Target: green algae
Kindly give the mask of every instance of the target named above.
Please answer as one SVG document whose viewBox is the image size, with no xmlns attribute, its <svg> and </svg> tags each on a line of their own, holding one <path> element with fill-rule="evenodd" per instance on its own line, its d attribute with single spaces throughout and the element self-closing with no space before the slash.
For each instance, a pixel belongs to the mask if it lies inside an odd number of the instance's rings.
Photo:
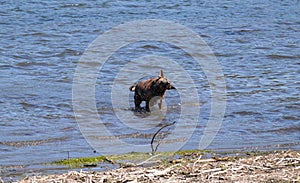
<svg viewBox="0 0 300 183">
<path fill-rule="evenodd" d="M 132 152 L 123 154 L 103 156 L 88 157 L 78 158 L 72 158 L 56 161 L 51 163 L 51 164 L 67 166 L 73 168 L 79 168 L 91 166 L 96 166 L 101 163 L 105 163 L 118 164 L 123 167 L 124 166 L 137 165 L 149 163 L 165 163 L 169 161 L 171 161 L 175 159 L 178 159 L 184 156 L 197 156 L 203 154 L 208 153 L 211 151 L 203 150 L 180 150 L 182 151 L 170 152 L 157 152 L 153 154 L 152 153 Z"/>
</svg>

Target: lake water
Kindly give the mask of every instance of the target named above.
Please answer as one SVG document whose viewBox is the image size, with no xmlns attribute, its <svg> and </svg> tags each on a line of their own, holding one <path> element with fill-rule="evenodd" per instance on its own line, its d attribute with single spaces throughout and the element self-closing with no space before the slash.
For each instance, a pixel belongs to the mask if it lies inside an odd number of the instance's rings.
<svg viewBox="0 0 300 183">
<path fill-rule="evenodd" d="M 212 142 L 206 149 L 219 150 L 237 150 L 300 149 L 300 4 L 299 0 L 283 1 L 171 1 L 165 2 L 135 1 L 91 1 L 81 2 L 69 0 L 65 1 L 21 1 L 0 1 L 0 135 L 0 177 L 12 177 L 16 174 L 27 174 L 43 172 L 52 172 L 43 169 L 42 163 L 63 159 L 69 157 L 80 157 L 98 155 L 85 139 L 79 129 L 74 113 L 72 101 L 72 92 L 73 80 L 76 68 L 82 55 L 88 47 L 98 36 L 116 26 L 129 21 L 148 19 L 160 19 L 178 23 L 185 26 L 201 36 L 214 53 L 222 69 L 226 83 L 227 99 L 225 114 L 221 126 Z M 183 149 L 195 149 L 209 118 L 211 107 L 211 95 L 210 86 L 204 73 L 199 65 L 190 64 L 188 56 L 177 47 L 159 42 L 142 41 L 120 49 L 108 60 L 96 82 L 96 106 L 102 122 L 117 136 L 128 143 L 139 144 L 148 144 L 157 129 L 153 129 L 144 134 L 123 126 L 114 114 L 122 110 L 127 120 L 134 114 L 128 107 L 113 108 L 110 101 L 111 93 L 111 84 L 121 72 L 125 61 L 129 62 L 140 57 L 151 54 L 176 60 L 181 63 L 192 79 L 196 81 L 195 85 L 200 102 L 189 103 L 190 110 L 197 106 L 201 108 L 196 129 Z M 176 121 L 182 111 L 180 97 L 178 91 L 168 91 L 165 100 L 168 107 L 164 121 Z M 160 67 L 151 64 L 148 60 L 149 66 L 134 64 L 129 68 L 143 75 L 156 75 Z M 172 72 L 174 65 L 165 65 L 165 75 L 176 85 L 180 86 L 182 75 Z M 131 108 L 133 106 L 133 94 L 128 91 L 127 81 L 132 74 L 127 69 L 128 77 L 117 82 L 125 86 Z M 140 122 L 138 126 L 145 129 L 147 124 Z M 179 132 L 189 133 L 189 126 Z M 116 153 L 120 150 L 112 144 L 109 148 L 115 149 Z M 99 132 L 99 141 L 106 138 Z M 137 116 L 143 121 L 146 116 Z"/>
</svg>

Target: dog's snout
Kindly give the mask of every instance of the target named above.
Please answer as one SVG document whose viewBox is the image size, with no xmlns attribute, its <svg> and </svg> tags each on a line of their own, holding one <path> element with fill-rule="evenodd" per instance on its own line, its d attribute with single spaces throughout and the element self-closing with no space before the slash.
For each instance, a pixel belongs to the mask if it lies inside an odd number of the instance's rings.
<svg viewBox="0 0 300 183">
<path fill-rule="evenodd" d="M 176 91 L 176 88 L 172 85 L 170 83 L 169 88 L 170 89 L 175 89 Z"/>
</svg>

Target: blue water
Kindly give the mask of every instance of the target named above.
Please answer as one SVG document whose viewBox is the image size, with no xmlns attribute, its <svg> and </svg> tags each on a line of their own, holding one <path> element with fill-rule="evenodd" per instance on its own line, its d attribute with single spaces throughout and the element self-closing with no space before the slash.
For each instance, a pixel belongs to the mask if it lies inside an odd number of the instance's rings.
<svg viewBox="0 0 300 183">
<path fill-rule="evenodd" d="M 87 1 L 19 1 L 0 1 L 0 158 L 0 178 L 43 172 L 42 163 L 66 158 L 69 151 L 71 157 L 95 156 L 92 148 L 82 135 L 75 119 L 72 103 L 72 87 L 75 70 L 81 56 L 95 38 L 111 28 L 129 21 L 147 19 L 160 19 L 179 23 L 199 34 L 212 50 L 217 58 L 225 77 L 227 93 L 227 106 L 221 128 L 208 149 L 219 150 L 300 149 L 300 53 L 300 2 L 296 0 L 286 1 L 170 1 L 166 2 L 132 1 L 109 1 L 105 2 Z M 123 66 L 122 60 L 130 59 L 148 53 L 161 55 L 172 58 L 178 53 L 178 60 L 185 57 L 180 49 L 159 43 L 142 42 L 123 49 L 113 56 L 104 69 L 112 70 L 113 74 L 109 73 L 97 79 L 97 108 L 107 126 L 118 135 L 126 134 L 126 142 L 145 143 L 150 138 L 134 138 L 133 131 L 122 131 L 122 127 L 114 119 L 112 109 L 101 96 L 110 96 L 106 88 L 98 87 L 113 80 L 118 71 L 113 69 Z M 192 149 L 203 133 L 202 129 L 209 118 L 210 106 L 210 89 L 204 74 L 198 66 L 189 70 L 193 79 L 201 76 L 202 80 L 197 83 L 198 92 L 201 103 L 198 128 L 190 141 L 184 148 Z M 178 118 L 178 93 L 172 92 L 166 95 L 166 102 L 173 106 L 167 116 L 172 120 Z M 157 73 L 149 73 L 145 68 L 145 75 Z M 166 73 L 168 77 L 173 73 Z M 148 66 L 157 70 L 154 66 Z"/>
</svg>

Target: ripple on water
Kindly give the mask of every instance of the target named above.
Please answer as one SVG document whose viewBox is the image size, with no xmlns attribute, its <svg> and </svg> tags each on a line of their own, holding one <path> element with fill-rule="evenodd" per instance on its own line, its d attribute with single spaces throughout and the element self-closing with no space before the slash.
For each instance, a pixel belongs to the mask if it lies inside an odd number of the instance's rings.
<svg viewBox="0 0 300 183">
<path fill-rule="evenodd" d="M 233 114 L 243 116 L 259 116 L 263 115 L 259 112 L 249 111 L 236 111 L 238 112 L 233 112 Z"/>
<path fill-rule="evenodd" d="M 275 54 L 270 54 L 266 56 L 271 59 L 293 59 L 298 60 L 300 57 L 300 55 L 289 55 Z"/>
<path fill-rule="evenodd" d="M 61 137 L 59 138 L 52 138 L 40 140 L 24 141 L 4 141 L 0 142 L 0 145 L 16 147 L 32 146 L 36 146 L 46 143 L 56 142 L 63 141 L 67 140 L 69 137 Z"/>
<path fill-rule="evenodd" d="M 42 62 L 38 61 L 40 62 L 30 61 L 23 61 L 16 64 L 17 67 L 24 67 L 39 66 L 54 66 L 54 64 L 50 64 L 49 62 Z M 28 57 L 30 58 L 26 58 L 24 59 L 31 60 L 32 60 L 32 58 Z"/>
<path fill-rule="evenodd" d="M 274 133 L 285 134 L 296 133 L 300 132 L 300 126 L 291 126 L 291 127 L 275 128 L 276 129 L 264 130 L 258 130 L 252 132 L 254 133 L 271 133 L 269 132 Z"/>
</svg>

